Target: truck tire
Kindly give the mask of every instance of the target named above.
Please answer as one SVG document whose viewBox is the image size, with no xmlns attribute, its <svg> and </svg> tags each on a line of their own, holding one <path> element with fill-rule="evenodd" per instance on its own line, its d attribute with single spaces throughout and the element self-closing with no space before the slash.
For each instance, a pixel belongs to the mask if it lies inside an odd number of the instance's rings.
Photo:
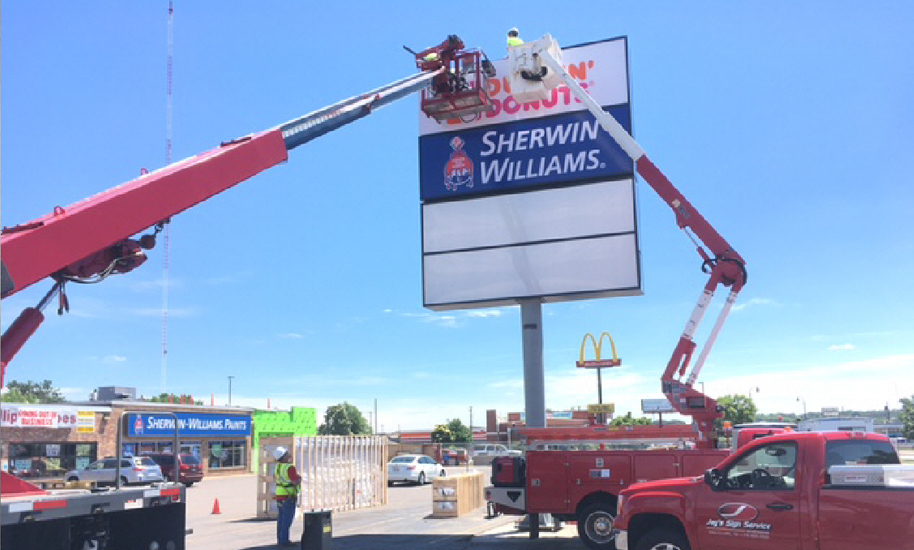
<svg viewBox="0 0 914 550">
<path fill-rule="evenodd" d="M 660 529 L 649 532 L 637 542 L 636 550 L 690 550 L 690 546 L 686 537 L 679 532 L 666 529 Z"/>
<path fill-rule="evenodd" d="M 613 530 L 614 515 L 612 505 L 607 502 L 596 502 L 583 509 L 577 519 L 578 533 L 581 540 L 590 548 L 596 550 L 615 550 L 615 536 Z"/>
</svg>

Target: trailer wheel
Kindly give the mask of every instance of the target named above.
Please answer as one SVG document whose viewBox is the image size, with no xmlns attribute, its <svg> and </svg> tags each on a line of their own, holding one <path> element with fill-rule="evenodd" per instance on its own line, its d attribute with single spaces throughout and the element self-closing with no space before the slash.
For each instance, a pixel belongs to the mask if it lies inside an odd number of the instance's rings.
<svg viewBox="0 0 914 550">
<path fill-rule="evenodd" d="M 690 550 L 690 546 L 686 537 L 682 534 L 676 531 L 662 529 L 649 532 L 639 540 L 635 550 Z"/>
<path fill-rule="evenodd" d="M 590 548 L 596 550 L 615 550 L 615 535 L 613 530 L 614 516 L 612 506 L 607 502 L 597 502 L 586 507 L 579 515 L 577 521 L 579 537 Z"/>
</svg>

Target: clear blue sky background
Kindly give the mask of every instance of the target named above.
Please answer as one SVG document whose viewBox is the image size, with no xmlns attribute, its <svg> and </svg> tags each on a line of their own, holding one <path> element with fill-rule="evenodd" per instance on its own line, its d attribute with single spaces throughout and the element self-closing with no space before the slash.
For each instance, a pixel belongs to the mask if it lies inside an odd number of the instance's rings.
<svg viewBox="0 0 914 550">
<path fill-rule="evenodd" d="M 879 408 L 914 394 L 914 229 L 910 164 L 914 147 L 914 4 L 907 2 L 590 2 L 577 4 L 470 2 L 455 10 L 425 3 L 176 1 L 174 29 L 174 161 L 411 74 L 415 66 L 401 44 L 420 49 L 455 33 L 495 58 L 504 56 L 504 31 L 516 25 L 529 40 L 549 31 L 564 46 L 624 35 L 629 39 L 635 137 L 662 170 L 748 261 L 749 281 L 700 378 L 710 396 L 752 392 L 762 412 L 816 410 L 822 407 Z M 291 153 L 291 160 L 175 218 L 171 227 L 167 390 L 225 404 L 231 375 L 235 405 L 324 407 L 346 400 L 369 412 L 378 400 L 378 424 L 385 430 L 427 428 L 455 417 L 481 425 L 485 409 L 523 410 L 521 327 L 518 308 L 433 313 L 422 307 L 417 135 L 418 99 L 413 96 Z M 41 216 L 165 164 L 167 2 L 16 2 L 2 3 L 2 224 L 8 226 Z M 697 255 L 665 204 L 641 181 L 638 200 L 645 296 L 544 305 L 546 406 L 560 410 L 596 402 L 596 375 L 573 367 L 584 333 L 609 331 L 615 340 L 624 366 L 604 375 L 604 399 L 638 414 L 640 398 L 660 398 L 659 378 L 705 281 Z M 70 285 L 71 314 L 58 318 L 54 311 L 11 365 L 6 380 L 49 379 L 72 399 L 84 399 L 98 385 L 134 386 L 144 396 L 161 392 L 162 249 L 156 249 L 142 269 L 93 287 Z M 3 328 L 50 287 L 45 282 L 3 301 Z"/>
</svg>

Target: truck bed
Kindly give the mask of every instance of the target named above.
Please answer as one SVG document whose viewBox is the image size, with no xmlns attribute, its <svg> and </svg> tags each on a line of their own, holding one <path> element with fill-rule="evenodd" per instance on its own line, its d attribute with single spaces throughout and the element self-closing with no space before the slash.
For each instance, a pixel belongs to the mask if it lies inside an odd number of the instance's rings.
<svg viewBox="0 0 914 550">
<path fill-rule="evenodd" d="M 862 548 L 873 548 L 914 549 L 914 487 L 880 487 L 868 486 L 854 487 L 826 485 L 820 490 L 819 507 L 821 550 L 858 550 Z"/>
</svg>

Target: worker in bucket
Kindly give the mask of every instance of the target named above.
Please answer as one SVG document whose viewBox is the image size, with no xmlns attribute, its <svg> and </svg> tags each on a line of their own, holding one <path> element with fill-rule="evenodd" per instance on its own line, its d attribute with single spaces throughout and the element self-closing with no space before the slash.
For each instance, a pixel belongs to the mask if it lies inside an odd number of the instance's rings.
<svg viewBox="0 0 914 550">
<path fill-rule="evenodd" d="M 298 546 L 290 540 L 290 529 L 294 518 L 300 486 L 302 480 L 292 462 L 292 456 L 285 447 L 277 447 L 272 454 L 277 461 L 274 468 L 275 496 L 278 510 L 277 527 L 277 545 L 281 547 Z"/>
<path fill-rule="evenodd" d="M 519 30 L 515 27 L 509 30 L 507 34 L 507 47 L 520 46 L 524 44 L 523 40 L 519 36 Z"/>
</svg>

